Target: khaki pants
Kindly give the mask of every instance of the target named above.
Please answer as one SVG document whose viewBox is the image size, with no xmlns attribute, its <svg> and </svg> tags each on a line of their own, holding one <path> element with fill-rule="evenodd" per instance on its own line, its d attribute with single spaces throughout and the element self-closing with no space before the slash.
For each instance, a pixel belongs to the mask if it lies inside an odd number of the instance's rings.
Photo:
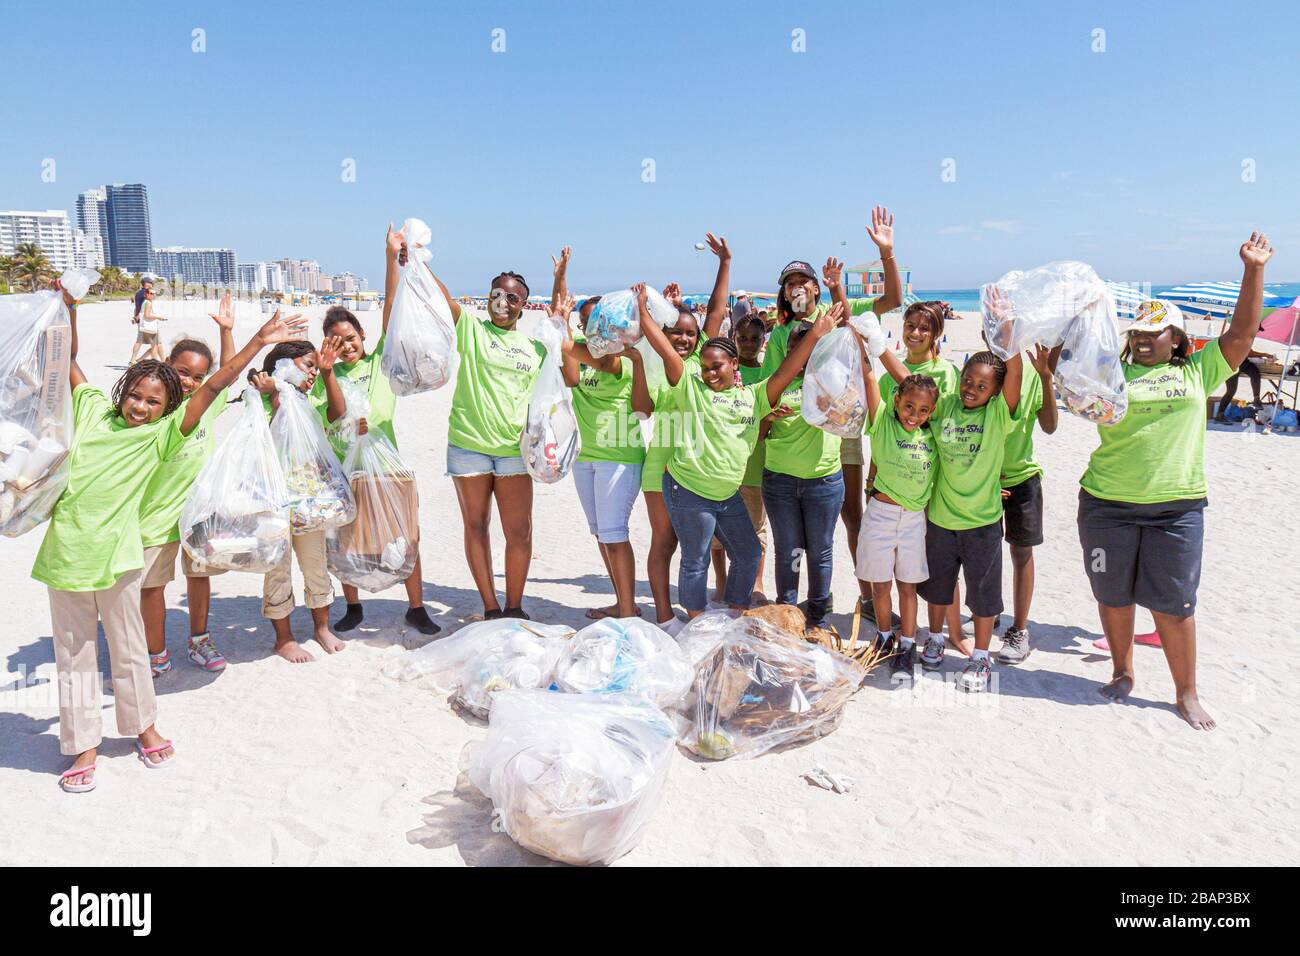
<svg viewBox="0 0 1300 956">
<path fill-rule="evenodd" d="M 135 570 L 124 573 L 109 590 L 74 592 L 48 588 L 59 691 L 60 753 L 72 756 L 97 747 L 102 740 L 101 699 L 102 679 L 97 660 L 97 622 L 102 620 L 109 652 L 118 733 L 135 737 L 156 722 L 157 708 L 140 605 L 142 571 Z"/>
<path fill-rule="evenodd" d="M 313 609 L 330 606 L 334 598 L 331 582 L 326 569 L 326 543 L 324 530 L 291 537 L 292 546 L 280 564 L 265 575 L 262 614 L 273 621 L 289 617 L 294 607 L 291 568 L 291 553 L 297 557 L 297 562 L 304 579 L 306 607 Z"/>
</svg>

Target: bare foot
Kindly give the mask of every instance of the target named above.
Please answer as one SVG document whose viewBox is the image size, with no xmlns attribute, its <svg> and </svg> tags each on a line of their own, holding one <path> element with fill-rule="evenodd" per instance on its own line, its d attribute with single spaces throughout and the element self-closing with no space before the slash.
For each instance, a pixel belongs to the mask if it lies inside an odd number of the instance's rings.
<svg viewBox="0 0 1300 956">
<path fill-rule="evenodd" d="M 142 747 L 148 749 L 159 747 L 167 743 L 166 739 L 152 726 L 137 737 Z M 159 764 L 173 757 L 174 751 L 171 746 L 167 746 L 165 750 L 142 755 L 144 759 L 153 764 Z"/>
<path fill-rule="evenodd" d="M 1216 721 L 1201 707 L 1197 696 L 1194 692 L 1190 692 L 1178 699 L 1176 705 L 1179 712 L 1194 730 L 1211 730 L 1216 728 Z"/>
<path fill-rule="evenodd" d="M 1134 685 L 1134 678 L 1132 674 L 1126 673 L 1118 673 L 1113 676 L 1111 681 L 1099 688 L 1101 695 L 1111 702 L 1121 703 L 1126 701 Z"/>
<path fill-rule="evenodd" d="M 291 639 L 283 642 L 276 642 L 275 653 L 291 663 L 305 663 L 314 661 L 314 657 L 295 640 Z"/>
<path fill-rule="evenodd" d="M 974 638 L 967 636 L 964 633 L 956 638 L 950 635 L 946 635 L 946 642 L 947 646 L 968 658 L 971 658 L 974 647 Z"/>
<path fill-rule="evenodd" d="M 94 778 L 95 771 L 92 769 L 97 757 L 97 752 L 94 748 L 77 756 L 70 769 L 84 769 L 84 773 L 72 774 L 60 778 L 60 784 L 67 786 L 77 786 L 91 783 Z"/>
<path fill-rule="evenodd" d="M 316 631 L 314 636 L 316 641 L 320 644 L 327 654 L 333 654 L 341 651 L 346 648 L 346 644 L 327 628 L 321 628 Z"/>
</svg>

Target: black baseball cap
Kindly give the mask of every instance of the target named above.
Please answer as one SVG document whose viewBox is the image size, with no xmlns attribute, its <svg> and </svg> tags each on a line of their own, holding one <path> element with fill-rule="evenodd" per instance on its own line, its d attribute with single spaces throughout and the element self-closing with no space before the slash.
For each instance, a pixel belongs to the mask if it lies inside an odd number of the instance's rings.
<svg viewBox="0 0 1300 956">
<path fill-rule="evenodd" d="M 785 279 L 792 274 L 796 274 L 805 276 L 811 279 L 817 284 L 818 278 L 816 271 L 807 261 L 796 260 L 787 264 L 782 271 L 779 280 L 779 284 L 784 284 Z"/>
</svg>

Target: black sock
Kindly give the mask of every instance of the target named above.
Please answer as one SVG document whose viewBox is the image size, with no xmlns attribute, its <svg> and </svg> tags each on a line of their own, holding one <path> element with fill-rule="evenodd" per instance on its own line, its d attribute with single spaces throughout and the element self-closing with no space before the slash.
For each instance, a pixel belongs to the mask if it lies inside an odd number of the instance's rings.
<svg viewBox="0 0 1300 956">
<path fill-rule="evenodd" d="M 357 627 L 363 621 L 363 609 L 361 603 L 348 603 L 346 606 L 346 612 L 342 618 L 333 625 L 333 630 L 341 632 L 347 632 Z"/>
<path fill-rule="evenodd" d="M 532 620 L 522 609 L 522 607 L 505 608 L 501 613 L 501 616 L 507 618 L 514 618 L 526 620 Z"/>
<path fill-rule="evenodd" d="M 439 633 L 441 629 L 429 616 L 425 607 L 421 606 L 416 608 L 409 608 L 405 614 L 405 620 L 407 624 L 413 626 L 423 634 L 430 635 Z"/>
</svg>

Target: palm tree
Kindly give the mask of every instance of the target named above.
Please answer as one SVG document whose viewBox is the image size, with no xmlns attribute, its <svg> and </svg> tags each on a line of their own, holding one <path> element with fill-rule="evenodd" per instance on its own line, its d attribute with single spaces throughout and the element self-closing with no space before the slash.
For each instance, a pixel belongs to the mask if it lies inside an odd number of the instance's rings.
<svg viewBox="0 0 1300 956">
<path fill-rule="evenodd" d="M 13 272 L 20 278 L 27 278 L 31 291 L 35 292 L 38 287 L 54 277 L 54 269 L 44 253 L 36 243 L 17 243 L 13 259 Z"/>
<path fill-rule="evenodd" d="M 12 275 L 13 266 L 14 266 L 12 257 L 4 255 L 0 257 L 0 275 L 4 277 L 5 291 L 8 292 L 12 291 L 13 280 Z"/>
</svg>

